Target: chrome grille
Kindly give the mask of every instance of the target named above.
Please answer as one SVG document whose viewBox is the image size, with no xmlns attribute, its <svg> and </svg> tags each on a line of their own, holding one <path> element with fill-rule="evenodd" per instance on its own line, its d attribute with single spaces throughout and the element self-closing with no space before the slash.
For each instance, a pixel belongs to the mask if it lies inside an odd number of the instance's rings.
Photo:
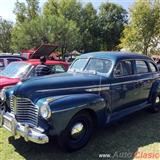
<svg viewBox="0 0 160 160">
<path fill-rule="evenodd" d="M 26 123 L 30 124 L 34 126 L 37 126 L 38 122 L 38 108 L 31 102 L 32 101 L 26 98 L 23 98 L 12 96 L 10 100 L 10 108 L 12 113 L 16 116 L 16 120 L 21 123 Z"/>
<path fill-rule="evenodd" d="M 13 108 L 13 95 L 10 99 L 10 107 L 11 113 L 14 113 Z"/>
</svg>

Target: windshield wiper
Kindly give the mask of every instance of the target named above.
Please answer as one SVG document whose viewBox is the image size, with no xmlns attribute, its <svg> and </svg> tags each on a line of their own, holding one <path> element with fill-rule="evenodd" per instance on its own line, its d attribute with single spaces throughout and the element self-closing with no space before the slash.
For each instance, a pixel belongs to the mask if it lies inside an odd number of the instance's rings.
<svg viewBox="0 0 160 160">
<path fill-rule="evenodd" d="M 70 72 L 81 73 L 83 71 L 76 69 L 73 69 L 69 70 Z"/>
</svg>

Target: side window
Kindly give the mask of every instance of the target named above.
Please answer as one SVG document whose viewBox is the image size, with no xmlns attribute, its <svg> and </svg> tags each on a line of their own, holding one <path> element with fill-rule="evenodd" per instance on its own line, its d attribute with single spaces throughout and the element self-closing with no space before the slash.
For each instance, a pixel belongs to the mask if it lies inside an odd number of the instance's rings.
<svg viewBox="0 0 160 160">
<path fill-rule="evenodd" d="M 2 59 L 0 59 L 0 67 L 4 67 L 4 60 Z"/>
<path fill-rule="evenodd" d="M 29 79 L 31 77 L 35 77 L 36 75 L 35 68 L 36 67 L 32 68 L 29 74 Z"/>
<path fill-rule="evenodd" d="M 62 65 L 54 65 L 49 67 L 51 67 L 51 72 L 52 74 L 57 73 L 64 73 L 65 71 L 65 70 Z"/>
<path fill-rule="evenodd" d="M 149 62 L 149 65 L 152 72 L 157 72 L 157 69 L 155 65 L 151 62 Z"/>
<path fill-rule="evenodd" d="M 133 74 L 132 63 L 132 61 L 127 60 L 123 61 L 119 62 L 119 63 L 116 68 L 114 72 L 114 76 L 117 77 L 119 77 L 131 75 Z"/>
<path fill-rule="evenodd" d="M 145 61 L 141 60 L 136 60 L 136 69 L 138 74 L 150 72 L 149 71 L 148 67 Z"/>
</svg>

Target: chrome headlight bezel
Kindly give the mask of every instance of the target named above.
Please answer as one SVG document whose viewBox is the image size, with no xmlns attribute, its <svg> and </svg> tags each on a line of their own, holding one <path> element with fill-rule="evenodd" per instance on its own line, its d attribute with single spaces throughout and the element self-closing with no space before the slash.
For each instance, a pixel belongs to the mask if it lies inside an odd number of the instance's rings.
<svg viewBox="0 0 160 160">
<path fill-rule="evenodd" d="M 40 114 L 42 118 L 46 119 L 46 120 L 50 118 L 51 116 L 51 112 L 52 114 L 50 107 L 47 102 L 42 102 L 44 103 L 40 106 L 39 111 Z"/>
<path fill-rule="evenodd" d="M 0 100 L 2 101 L 6 101 L 7 97 L 6 94 L 6 90 L 11 88 L 15 86 L 16 85 L 9 85 L 11 86 L 6 86 L 2 89 L 0 91 Z"/>
<path fill-rule="evenodd" d="M 6 89 L 4 87 L 1 91 L 0 89 L 0 99 L 3 101 L 7 100 L 6 99 L 6 92 L 5 94 Z"/>
</svg>

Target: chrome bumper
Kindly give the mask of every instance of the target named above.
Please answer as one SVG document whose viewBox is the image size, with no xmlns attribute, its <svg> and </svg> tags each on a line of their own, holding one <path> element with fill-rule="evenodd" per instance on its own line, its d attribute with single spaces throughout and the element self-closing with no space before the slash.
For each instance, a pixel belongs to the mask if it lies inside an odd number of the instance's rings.
<svg viewBox="0 0 160 160">
<path fill-rule="evenodd" d="M 7 112 L 5 113 L 1 112 L 0 115 L 0 127 L 2 127 L 6 129 L 12 133 L 14 137 L 18 136 L 22 136 L 27 141 L 31 141 L 35 143 L 41 144 L 48 143 L 49 141 L 49 140 L 48 136 L 42 133 L 42 129 L 40 128 L 33 128 L 31 127 L 27 124 L 22 124 L 17 122 L 13 114 Z M 9 127 L 5 124 L 5 120 L 6 121 L 10 123 L 10 127 Z"/>
</svg>

